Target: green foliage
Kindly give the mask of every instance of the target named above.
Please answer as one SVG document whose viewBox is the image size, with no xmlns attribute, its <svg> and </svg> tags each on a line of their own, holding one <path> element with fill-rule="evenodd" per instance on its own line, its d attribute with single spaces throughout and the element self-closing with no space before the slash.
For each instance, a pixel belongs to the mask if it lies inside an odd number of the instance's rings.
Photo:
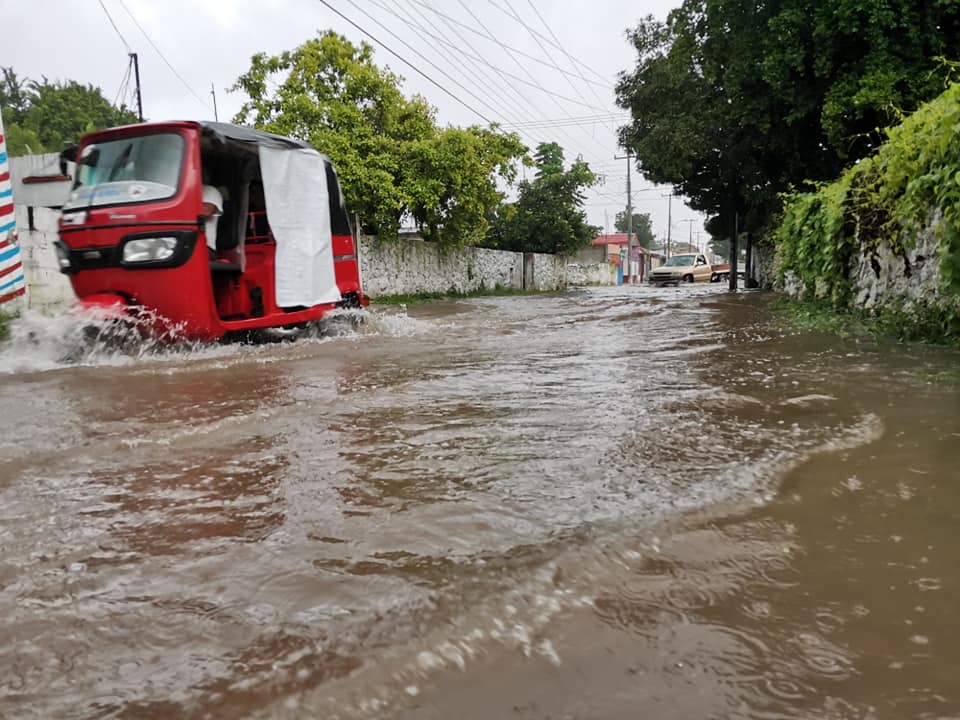
<svg viewBox="0 0 960 720">
<path fill-rule="evenodd" d="M 772 308 L 792 325 L 804 331 L 825 333 L 845 337 L 871 336 L 874 325 L 863 322 L 862 316 L 852 311 L 839 311 L 829 301 L 811 299 L 799 300 L 779 295 L 771 303 Z"/>
<path fill-rule="evenodd" d="M 41 82 L 19 79 L 12 68 L 0 68 L 0 105 L 3 109 L 3 119 L 6 130 L 8 152 L 12 155 L 60 151 L 67 145 L 77 141 L 82 134 L 104 128 L 137 122 L 137 115 L 123 108 L 114 108 L 98 88 L 73 81 L 50 82 L 45 77 Z"/>
<path fill-rule="evenodd" d="M 847 170 L 840 179 L 813 192 L 785 196 L 784 212 L 774 235 L 781 261 L 780 278 L 792 272 L 811 294 L 818 287 L 828 290 L 834 305 L 845 307 L 850 299 L 850 269 L 857 252 L 868 257 L 875 254 L 881 241 L 886 240 L 894 253 L 901 254 L 916 241 L 917 234 L 930 226 L 937 212 L 939 219 L 934 225 L 939 241 L 943 290 L 950 295 L 960 295 L 960 84 L 954 84 L 940 96 L 887 132 L 887 140 L 875 154 Z M 949 313 L 931 321 L 946 333 L 953 332 Z"/>
<path fill-rule="evenodd" d="M 813 299 L 797 300 L 780 296 L 772 305 L 790 324 L 807 331 L 827 333 L 844 337 L 889 337 L 905 342 L 920 342 L 960 348 L 960 305 L 932 305 L 920 303 L 887 308 L 878 313 L 870 313 L 858 308 L 839 308 L 829 301 Z"/>
<path fill-rule="evenodd" d="M 401 188 L 408 200 L 407 208 L 422 229 L 425 238 L 447 245 L 479 243 L 486 235 L 488 213 L 502 202 L 503 195 L 496 186 L 495 175 L 511 183 L 516 172 L 511 160 L 522 155 L 526 150 L 516 137 L 474 127 L 465 129 L 450 127 L 441 131 L 434 137 L 410 143 L 405 150 L 405 158 L 400 175 Z"/>
<path fill-rule="evenodd" d="M 655 237 L 652 228 L 650 216 L 648 213 L 633 213 L 632 222 L 632 230 L 634 238 L 641 247 L 650 248 L 654 246 Z M 618 232 L 627 232 L 627 215 L 626 211 L 621 211 L 616 214 L 614 226 Z"/>
<path fill-rule="evenodd" d="M 807 181 L 823 182 L 835 179 L 849 163 L 869 155 L 883 139 L 882 128 L 890 124 L 900 110 L 913 110 L 942 91 L 946 70 L 937 58 L 960 49 L 960 2 L 907 0 L 687 0 L 661 23 L 649 16 L 627 34 L 639 56 L 635 68 L 622 74 L 617 89 L 618 103 L 631 112 L 632 122 L 621 130 L 621 144 L 634 150 L 643 174 L 652 181 L 674 185 L 697 209 L 718 216 L 715 236 L 731 236 L 735 214 L 742 230 L 764 233 L 778 212 L 780 194 Z"/>
<path fill-rule="evenodd" d="M 234 122 L 251 124 L 265 130 L 303 139 L 331 157 L 339 173 L 348 207 L 359 214 L 366 230 L 385 238 L 395 238 L 402 218 L 408 214 L 416 220 L 426 237 L 451 245 L 475 242 L 486 234 L 487 222 L 504 195 L 497 189 L 497 178 L 508 184 L 515 178 L 515 161 L 527 152 L 517 136 L 477 127 L 440 129 L 435 123 L 434 111 L 422 97 L 405 98 L 400 89 L 401 77 L 374 64 L 372 47 L 366 43 L 356 46 L 330 30 L 294 49 L 271 57 L 261 53 L 252 57 L 250 70 L 239 78 L 232 89 L 248 96 Z"/>
<path fill-rule="evenodd" d="M 589 225 L 582 207 L 584 199 L 583 190 L 597 183 L 599 178 L 589 168 L 588 164 L 579 158 L 565 171 L 562 148 L 557 143 L 540 143 L 535 154 L 537 172 L 533 180 L 521 182 L 517 201 L 510 208 L 500 211 L 488 237 L 488 244 L 501 249 L 526 252 L 570 254 L 589 244 L 599 231 L 599 227 Z"/>
<path fill-rule="evenodd" d="M 446 292 L 427 292 L 415 294 L 403 294 L 379 296 L 370 300 L 375 305 L 408 305 L 440 300 L 458 299 L 476 297 L 490 297 L 555 294 L 557 291 L 528 290 L 498 285 L 493 288 L 480 289 L 472 291 L 462 292 L 451 289 Z"/>
</svg>

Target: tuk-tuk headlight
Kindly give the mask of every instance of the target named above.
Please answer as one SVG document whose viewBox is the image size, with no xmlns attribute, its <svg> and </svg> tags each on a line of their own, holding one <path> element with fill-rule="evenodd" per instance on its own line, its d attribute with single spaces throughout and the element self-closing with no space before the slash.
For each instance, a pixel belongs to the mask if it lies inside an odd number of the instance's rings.
<svg viewBox="0 0 960 720">
<path fill-rule="evenodd" d="M 167 236 L 153 237 L 132 239 L 123 244 L 122 257 L 122 263 L 150 263 L 166 261 L 174 256 L 179 242 L 177 237 Z"/>
</svg>

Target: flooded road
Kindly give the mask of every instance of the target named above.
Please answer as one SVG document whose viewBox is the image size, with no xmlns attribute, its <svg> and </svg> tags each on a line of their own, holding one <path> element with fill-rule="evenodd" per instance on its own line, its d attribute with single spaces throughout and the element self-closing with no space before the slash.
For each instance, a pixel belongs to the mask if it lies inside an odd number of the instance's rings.
<svg viewBox="0 0 960 720">
<path fill-rule="evenodd" d="M 230 346 L 135 357 L 103 353 L 63 366 L 60 328 L 39 319 L 0 355 L 0 718 L 478 718 L 960 718 L 960 566 L 954 549 L 960 524 L 960 353 L 802 333 L 777 324 L 766 295 L 687 287 L 591 289 L 552 296 L 478 299 L 378 310 L 355 333 L 282 345 Z"/>
</svg>

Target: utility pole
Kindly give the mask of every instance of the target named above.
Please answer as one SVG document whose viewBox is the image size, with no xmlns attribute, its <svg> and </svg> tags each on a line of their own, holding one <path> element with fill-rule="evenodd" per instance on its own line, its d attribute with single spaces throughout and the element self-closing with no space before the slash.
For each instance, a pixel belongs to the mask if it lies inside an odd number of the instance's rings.
<svg viewBox="0 0 960 720">
<path fill-rule="evenodd" d="M 735 211 L 733 222 L 733 233 L 730 242 L 730 259 L 729 290 L 734 291 L 738 289 L 738 261 L 739 249 L 738 245 L 739 227 L 739 215 Z"/>
<path fill-rule="evenodd" d="M 665 253 L 666 258 L 670 257 L 671 234 L 672 226 L 672 197 L 675 195 L 672 191 L 667 195 L 668 199 L 668 222 L 667 239 Z"/>
<path fill-rule="evenodd" d="M 133 64 L 135 77 L 137 103 L 139 123 L 143 121 L 142 99 L 138 58 L 137 53 L 129 53 Z"/>
<path fill-rule="evenodd" d="M 626 156 L 614 156 L 614 159 L 627 159 L 627 203 L 626 207 L 627 217 L 627 245 L 626 268 L 627 272 L 624 278 L 625 284 L 632 284 L 632 214 L 631 172 L 632 154 L 628 147 Z"/>
<path fill-rule="evenodd" d="M 218 117 L 215 90 L 213 82 L 211 82 L 211 95 L 213 100 L 213 104 L 214 116 L 215 121 L 218 121 Z"/>
</svg>

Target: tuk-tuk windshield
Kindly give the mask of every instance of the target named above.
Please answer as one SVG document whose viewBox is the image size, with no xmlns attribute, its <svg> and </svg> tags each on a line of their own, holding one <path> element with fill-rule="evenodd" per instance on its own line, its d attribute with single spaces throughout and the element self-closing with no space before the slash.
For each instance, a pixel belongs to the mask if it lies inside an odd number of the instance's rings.
<svg viewBox="0 0 960 720">
<path fill-rule="evenodd" d="M 77 161 L 76 176 L 72 191 L 63 209 L 141 202 L 169 198 L 176 194 L 183 162 L 185 145 L 184 137 L 176 133 L 155 133 L 107 141 L 86 145 Z"/>
</svg>

